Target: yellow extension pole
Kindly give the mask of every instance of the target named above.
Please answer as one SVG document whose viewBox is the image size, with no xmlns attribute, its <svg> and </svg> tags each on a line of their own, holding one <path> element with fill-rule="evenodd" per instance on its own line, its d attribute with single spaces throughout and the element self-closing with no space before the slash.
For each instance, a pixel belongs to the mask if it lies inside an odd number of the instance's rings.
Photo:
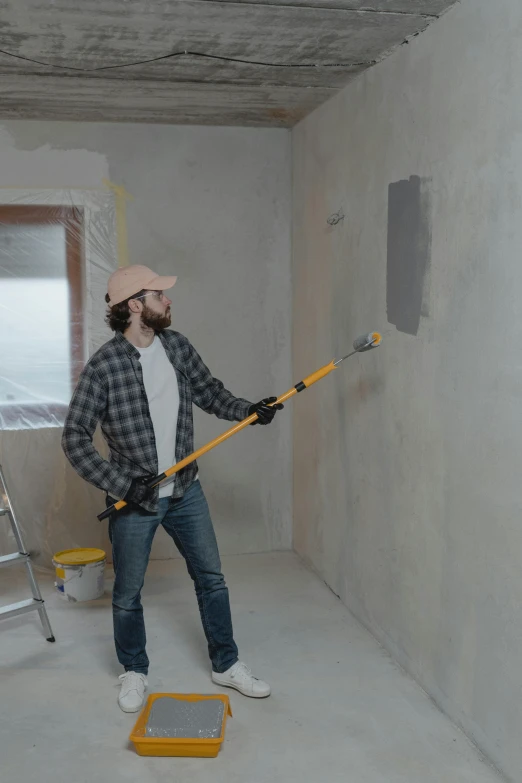
<svg viewBox="0 0 522 783">
<path fill-rule="evenodd" d="M 151 480 L 148 486 L 153 487 L 160 483 L 165 479 L 175 474 L 204 454 L 208 452 L 257 420 L 258 416 L 254 413 L 229 429 L 222 434 L 192 453 L 160 475 Z M 329 374 L 336 369 L 342 360 L 332 361 L 307 377 L 279 397 L 273 405 L 285 402 L 300 392 L 309 387 Z M 379 345 L 382 339 L 379 333 L 374 332 L 367 336 L 368 342 L 353 351 L 348 357 L 361 350 Z M 127 505 L 126 501 L 121 500 L 108 508 L 97 517 L 100 521 L 108 517 L 113 513 L 119 511 Z"/>
<path fill-rule="evenodd" d="M 258 416 L 254 413 L 245 419 L 235 425 L 205 445 L 195 451 L 154 479 L 150 486 L 154 486 L 183 469 L 186 466 L 225 441 L 257 420 Z M 301 382 L 304 388 L 307 388 L 337 368 L 333 361 L 306 378 Z M 97 516 L 100 521 L 123 508 L 127 505 L 126 501 L 120 500 L 112 506 L 107 509 L 101 514 Z M 298 393 L 298 387 L 294 386 L 284 394 L 277 399 L 276 403 L 273 404 L 283 403 Z"/>
</svg>

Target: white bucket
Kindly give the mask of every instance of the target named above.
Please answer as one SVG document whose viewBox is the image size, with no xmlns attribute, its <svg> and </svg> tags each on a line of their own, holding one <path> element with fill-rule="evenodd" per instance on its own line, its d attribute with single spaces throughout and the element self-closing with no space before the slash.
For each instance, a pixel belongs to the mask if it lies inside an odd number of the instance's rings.
<svg viewBox="0 0 522 783">
<path fill-rule="evenodd" d="M 71 549 L 56 553 L 53 559 L 56 575 L 55 586 L 60 596 L 71 602 L 88 601 L 102 597 L 104 593 L 104 576 L 106 560 L 105 552 L 100 549 Z"/>
</svg>

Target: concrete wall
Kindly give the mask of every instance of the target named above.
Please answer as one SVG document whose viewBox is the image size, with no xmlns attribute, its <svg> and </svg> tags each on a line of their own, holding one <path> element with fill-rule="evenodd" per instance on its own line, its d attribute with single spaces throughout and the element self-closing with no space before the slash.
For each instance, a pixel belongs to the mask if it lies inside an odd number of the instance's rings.
<svg viewBox="0 0 522 783">
<path fill-rule="evenodd" d="M 213 372 L 236 394 L 256 400 L 287 388 L 291 383 L 290 188 L 290 138 L 287 131 L 61 123 L 7 122 L 0 127 L 1 185 L 29 188 L 98 188 L 104 176 L 124 187 L 133 197 L 127 211 L 130 263 L 146 263 L 161 273 L 177 273 L 179 282 L 173 292 L 173 328 L 187 334 Z M 287 413 L 274 427 L 251 428 L 200 460 L 200 474 L 213 513 L 223 554 L 290 548 L 291 540 L 291 417 Z M 32 548 L 41 552 L 40 561 L 49 564 L 49 555 L 58 549 L 79 545 L 108 546 L 105 527 L 94 518 L 103 506 L 102 494 L 89 488 L 66 463 L 59 447 L 60 429 L 0 433 L 0 453 Z M 201 445 L 231 425 L 196 410 L 196 445 Z M 178 555 L 173 544 L 161 531 L 153 547 L 153 558 Z M 111 338 L 111 332 L 101 330 L 102 340 Z"/>
<path fill-rule="evenodd" d="M 522 498 L 520 472 L 522 443 L 520 338 L 522 329 L 522 6 L 518 0 L 464 0 L 421 36 L 364 75 L 304 121 L 294 130 L 294 375 L 300 377 L 348 349 L 354 336 L 374 328 L 386 332 L 382 349 L 353 358 L 333 376 L 298 397 L 294 406 L 295 546 L 340 597 L 479 746 L 513 780 L 522 781 L 522 747 L 518 733 L 522 722 Z M 346 219 L 331 228 L 326 218 L 342 206 Z"/>
</svg>

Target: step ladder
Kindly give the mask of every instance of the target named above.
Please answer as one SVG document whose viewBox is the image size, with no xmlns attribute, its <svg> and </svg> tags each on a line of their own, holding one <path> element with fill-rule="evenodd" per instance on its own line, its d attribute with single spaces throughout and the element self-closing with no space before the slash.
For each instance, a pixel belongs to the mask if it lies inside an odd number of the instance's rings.
<svg viewBox="0 0 522 783">
<path fill-rule="evenodd" d="M 0 606 L 0 620 L 5 619 L 37 610 L 41 620 L 47 641 L 56 642 L 52 631 L 42 596 L 33 571 L 30 555 L 26 550 L 21 533 L 7 488 L 4 473 L 0 464 L 0 516 L 8 516 L 19 551 L 5 556 L 0 556 L 0 567 L 7 567 L 17 564 L 24 563 L 33 598 L 8 605 Z"/>
</svg>

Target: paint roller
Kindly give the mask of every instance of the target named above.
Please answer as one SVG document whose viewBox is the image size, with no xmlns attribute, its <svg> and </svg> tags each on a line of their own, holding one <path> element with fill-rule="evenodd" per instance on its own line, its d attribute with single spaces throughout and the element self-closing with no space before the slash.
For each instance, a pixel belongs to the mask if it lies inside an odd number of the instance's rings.
<svg viewBox="0 0 522 783">
<path fill-rule="evenodd" d="M 382 335 L 377 332 L 371 332 L 357 338 L 353 343 L 353 350 L 345 356 L 337 360 L 333 360 L 329 363 L 304 379 L 278 398 L 272 405 L 283 403 L 298 393 L 302 392 L 337 368 L 344 361 L 357 353 L 362 353 L 377 347 L 382 343 Z M 153 487 L 159 484 L 164 480 L 178 472 L 201 456 L 222 443 L 257 420 L 257 414 L 254 413 L 199 449 L 195 451 L 179 462 L 159 475 L 146 482 L 148 486 Z M 100 522 L 127 505 L 124 500 L 120 500 L 97 516 Z"/>
</svg>

